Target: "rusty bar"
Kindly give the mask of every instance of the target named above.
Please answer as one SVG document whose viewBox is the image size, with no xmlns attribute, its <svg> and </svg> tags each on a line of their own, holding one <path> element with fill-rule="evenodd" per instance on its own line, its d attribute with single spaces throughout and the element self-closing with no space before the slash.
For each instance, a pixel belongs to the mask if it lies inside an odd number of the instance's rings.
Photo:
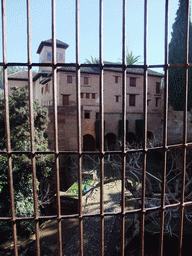
<svg viewBox="0 0 192 256">
<path fill-rule="evenodd" d="M 134 67 L 143 68 L 144 72 L 143 77 L 143 117 L 144 121 L 143 134 L 143 147 L 129 152 L 143 152 L 142 197 L 142 202 L 141 209 L 125 210 L 125 178 L 126 156 L 127 151 L 126 146 L 126 67 L 132 67 L 126 64 L 126 1 L 123 0 L 122 44 L 122 64 L 103 64 L 103 0 L 100 0 L 99 11 L 99 63 L 90 65 L 100 69 L 99 95 L 100 97 L 100 147 L 99 151 L 89 153 L 99 155 L 100 159 L 100 212 L 97 214 L 87 214 L 83 215 L 82 208 L 82 193 L 81 189 L 82 179 L 82 155 L 88 152 L 82 152 L 81 110 L 80 83 L 81 67 L 86 66 L 86 64 L 81 65 L 79 55 L 79 39 L 80 35 L 79 30 L 79 0 L 76 0 L 76 63 L 72 64 L 60 64 L 56 63 L 56 13 L 56 0 L 52 0 L 52 63 L 43 65 L 32 62 L 31 53 L 31 28 L 30 5 L 30 0 L 27 0 L 27 29 L 28 59 L 28 63 L 7 63 L 5 8 L 5 0 L 2 0 L 2 9 L 3 51 L 3 63 L 0 64 L 3 68 L 4 84 L 6 126 L 7 148 L 7 152 L 0 152 L 7 155 L 8 170 L 10 187 L 11 211 L 11 217 L 1 217 L 0 220 L 7 221 L 12 221 L 13 227 L 13 234 L 15 250 L 15 255 L 18 255 L 16 225 L 16 223 L 24 220 L 35 220 L 37 255 L 40 255 L 39 219 L 57 219 L 58 223 L 58 231 L 59 255 L 62 255 L 61 220 L 69 218 L 79 218 L 79 242 L 80 255 L 83 255 L 83 218 L 88 217 L 100 217 L 100 254 L 104 256 L 104 216 L 121 216 L 121 254 L 125 255 L 125 218 L 126 214 L 133 214 L 140 213 L 141 255 L 144 255 L 144 240 L 145 218 L 146 212 L 156 211 L 161 210 L 161 229 L 160 233 L 159 254 L 163 256 L 163 243 L 165 214 L 165 210 L 180 207 L 180 212 L 179 255 L 181 255 L 182 247 L 184 207 L 192 204 L 192 202 L 185 202 L 184 198 L 186 163 L 186 150 L 190 143 L 187 144 L 187 121 L 188 69 L 192 64 L 188 64 L 189 18 L 189 0 L 188 1 L 186 31 L 186 37 L 185 64 L 168 64 L 168 7 L 169 0 L 165 0 L 165 60 L 163 65 L 153 65 L 147 66 L 147 31 L 148 1 L 144 0 L 144 65 L 135 65 Z M 57 85 L 56 75 L 57 67 L 66 66 L 76 66 L 76 89 L 77 111 L 77 139 L 78 149 L 69 153 L 76 154 L 78 158 L 79 214 L 69 215 L 61 215 L 60 197 L 59 159 L 59 154 L 68 154 L 70 151 L 63 151 L 59 152 L 58 141 Z M 29 104 L 30 114 L 30 129 L 31 151 L 21 151 L 17 152 L 11 151 L 10 134 L 7 67 L 12 65 L 28 67 Z M 54 152 L 35 152 L 34 133 L 33 104 L 33 89 L 32 66 L 52 66 L 53 103 L 54 121 Z M 119 151 L 105 152 L 104 145 L 104 67 L 111 67 L 122 67 L 122 112 L 123 126 L 122 149 Z M 149 67 L 163 67 L 165 74 L 164 104 L 163 143 L 163 147 L 147 149 L 147 103 L 148 69 Z M 184 106 L 183 129 L 183 143 L 176 145 L 167 145 L 168 94 L 168 68 L 173 67 L 185 67 L 185 87 L 184 96 L 185 102 Z M 12 171 L 12 159 L 11 155 L 15 153 L 18 154 L 30 154 L 33 178 L 34 210 L 34 217 L 15 217 L 13 180 Z M 54 153 L 55 157 L 56 175 L 57 215 L 53 216 L 38 216 L 38 202 L 36 184 L 36 175 L 35 156 L 40 153 L 45 154 Z M 122 204 L 120 212 L 104 212 L 104 155 L 109 154 L 115 154 L 120 153 L 122 160 L 122 175 L 121 200 Z M 161 205 L 153 208 L 145 208 L 145 197 L 147 152 L 151 150 L 156 150 L 160 148 L 163 152 L 162 178 Z M 181 202 L 170 205 L 165 204 L 166 171 L 167 153 L 167 149 L 182 147 L 183 153 Z"/>
<path fill-rule="evenodd" d="M 69 215 L 62 215 L 61 218 L 64 219 L 78 218 L 80 216 L 77 214 L 71 214 Z M 39 219 L 43 220 L 50 219 L 57 219 L 57 215 L 51 215 L 49 216 L 39 216 Z M 177 208 L 179 205 L 180 207 L 180 202 L 177 203 L 168 205 L 165 205 L 165 209 L 170 209 Z M 14 219 L 17 221 L 17 222 L 25 220 L 34 220 L 34 217 L 18 217 Z M 122 211 L 118 211 L 120 212 L 105 212 L 104 215 L 105 216 L 119 215 L 119 217 L 122 213 Z M 161 206 L 155 206 L 157 207 L 147 208 L 145 209 L 147 213 L 148 212 L 152 212 L 157 210 L 161 210 Z M 96 213 L 92 214 L 85 214 L 82 216 L 83 218 L 90 217 L 99 217 L 100 215 L 100 213 Z M 125 214 L 138 213 L 141 211 L 139 208 L 138 209 L 130 210 L 125 211 Z M 11 217 L 0 217 L 0 220 L 5 221 L 10 221 L 11 219 Z M 184 206 L 190 206 L 192 205 L 192 201 L 190 201 L 184 203 Z"/>
<path fill-rule="evenodd" d="M 58 255 L 62 256 L 62 242 L 61 223 L 61 216 L 60 195 L 60 188 L 59 167 L 59 159 L 58 138 L 58 124 L 57 103 L 57 93 L 56 66 L 56 0 L 52 0 L 52 77 L 53 97 L 53 101 L 54 131 L 54 141 L 55 159 L 56 179 L 56 191 L 57 211 L 58 231 Z"/>
<path fill-rule="evenodd" d="M 165 52 L 164 66 L 165 64 L 164 70 L 165 74 L 164 75 L 164 106 L 163 121 L 164 119 L 163 128 L 163 154 L 162 173 L 162 181 L 161 208 L 161 219 L 160 234 L 159 253 L 160 256 L 163 256 L 163 241 L 164 231 L 165 211 L 165 198 L 166 178 L 166 173 L 167 153 L 167 132 L 168 112 L 168 20 L 169 8 L 169 4 L 168 0 L 166 0 L 165 3 L 165 40 L 164 44 Z"/>
<path fill-rule="evenodd" d="M 179 242 L 178 255 L 182 255 L 182 239 L 183 235 L 184 215 L 184 198 L 185 186 L 186 166 L 186 153 L 187 147 L 186 149 L 187 137 L 187 108 L 188 88 L 188 64 L 189 44 L 189 0 L 186 0 L 187 7 L 186 14 L 186 24 L 185 29 L 186 27 L 185 36 L 185 68 L 184 73 L 185 71 L 184 84 L 184 101 L 183 120 L 183 152 L 181 181 L 181 197 L 180 212 L 180 216 L 179 235 Z"/>
<path fill-rule="evenodd" d="M 147 80 L 147 54 L 147 38 L 148 14 L 148 5 L 147 0 L 145 0 L 144 3 L 144 73 L 143 78 L 144 82 L 143 87 L 144 85 L 143 92 L 143 124 L 144 122 L 143 131 L 143 164 L 142 183 L 142 196 L 141 215 L 140 229 L 141 239 L 141 246 L 140 244 L 141 255 L 144 256 L 144 237 L 145 217 L 145 196 L 146 176 L 146 170 L 147 150 L 147 91 L 148 87 Z"/>
<path fill-rule="evenodd" d="M 99 9 L 99 55 L 100 73 L 99 80 L 100 108 L 100 255 L 104 256 L 104 94 L 103 96 L 104 91 L 103 74 L 104 76 L 103 63 L 103 0 L 100 0 Z"/>
<path fill-rule="evenodd" d="M 7 157 L 8 173 L 9 187 L 10 193 L 10 197 L 11 217 L 13 234 L 14 248 L 14 255 L 16 256 L 18 255 L 17 238 L 17 231 L 16 224 L 15 220 L 16 220 L 15 216 L 14 195 L 13 181 L 12 168 L 12 160 L 10 152 L 11 152 L 10 130 L 10 129 L 9 108 L 8 91 L 8 87 L 7 66 L 7 48 L 6 27 L 6 9 L 5 0 L 2 0 L 2 40 L 3 50 L 2 48 L 3 54 L 3 77 L 4 91 L 5 111 L 5 120 L 6 140 Z"/>
<path fill-rule="evenodd" d="M 78 154 L 78 186 L 79 206 L 79 245 L 80 255 L 83 255 L 83 228 L 82 207 L 82 189 L 81 191 L 82 183 L 82 157 L 81 153 L 82 149 L 82 142 L 81 121 L 81 108 L 80 87 L 80 53 L 79 49 L 80 43 L 80 11 L 79 0 L 76 0 L 76 50 L 76 91 L 77 111 L 77 134 Z"/>
<path fill-rule="evenodd" d="M 36 170 L 35 156 L 34 131 L 34 125 L 33 104 L 33 83 L 32 72 L 32 68 L 31 63 L 32 65 L 31 48 L 31 14 L 30 7 L 31 5 L 30 0 L 27 0 L 27 34 L 28 64 L 28 82 L 29 98 L 30 128 L 30 132 L 31 152 L 31 163 L 33 179 L 33 188 L 34 208 L 35 225 L 36 241 L 36 254 L 39 256 L 40 254 L 40 246 L 39 231 L 38 210 L 38 199 L 37 195 Z"/>
<path fill-rule="evenodd" d="M 122 8 L 123 13 L 122 26 L 122 120 L 123 124 L 122 135 L 122 182 L 121 184 L 122 188 L 121 197 L 121 204 L 122 202 L 121 209 L 122 212 L 121 217 L 121 255 L 124 256 L 125 242 L 125 176 L 126 156 L 126 2 L 127 1 L 123 0 L 123 4 Z"/>
</svg>

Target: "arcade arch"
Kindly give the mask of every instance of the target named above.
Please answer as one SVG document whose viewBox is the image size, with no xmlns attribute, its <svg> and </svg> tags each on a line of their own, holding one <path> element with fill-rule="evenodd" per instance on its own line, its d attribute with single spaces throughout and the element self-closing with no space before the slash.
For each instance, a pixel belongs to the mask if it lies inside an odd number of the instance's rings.
<svg viewBox="0 0 192 256">
<path fill-rule="evenodd" d="M 95 140 L 93 136 L 89 134 L 87 134 L 83 136 L 83 151 L 93 151 L 95 150 L 95 146 L 96 146 Z"/>
<path fill-rule="evenodd" d="M 110 150 L 111 151 L 116 150 L 117 142 L 117 136 L 113 133 L 109 133 L 105 135 L 105 148 L 106 150 Z"/>
</svg>

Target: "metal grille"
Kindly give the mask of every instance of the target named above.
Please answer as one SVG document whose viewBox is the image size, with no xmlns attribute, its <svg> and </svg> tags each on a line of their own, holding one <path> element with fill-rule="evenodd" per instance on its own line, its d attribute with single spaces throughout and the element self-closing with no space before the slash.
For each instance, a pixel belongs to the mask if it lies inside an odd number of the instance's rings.
<svg viewBox="0 0 192 256">
<path fill-rule="evenodd" d="M 144 122 L 143 131 L 143 142 L 142 149 L 135 149 L 130 152 L 142 152 L 143 158 L 141 208 L 126 211 L 125 204 L 125 176 L 126 156 L 130 153 L 126 148 L 126 70 L 128 66 L 126 62 L 126 0 L 122 1 L 123 18 L 122 19 L 122 64 L 115 65 L 109 64 L 104 64 L 103 59 L 103 1 L 100 0 L 99 23 L 99 63 L 90 65 L 100 68 L 100 75 L 99 95 L 100 100 L 100 151 L 88 152 L 82 152 L 81 109 L 81 93 L 80 82 L 81 68 L 89 64 L 81 64 L 79 57 L 79 38 L 80 34 L 79 27 L 79 0 L 76 0 L 76 63 L 70 65 L 76 68 L 77 122 L 77 132 L 78 150 L 69 153 L 78 156 L 79 209 L 79 213 L 72 215 L 61 215 L 59 164 L 59 158 L 61 154 L 68 155 L 69 151 L 59 151 L 58 142 L 57 83 L 57 67 L 66 66 L 70 64 L 58 64 L 56 60 L 56 16 L 55 11 L 56 0 L 52 0 L 52 63 L 46 65 L 52 67 L 53 106 L 54 120 L 54 150 L 47 152 L 36 152 L 34 146 L 33 91 L 32 68 L 40 66 L 42 64 L 32 62 L 31 53 L 31 31 L 30 0 L 27 0 L 27 39 L 28 59 L 28 63 L 7 63 L 7 56 L 6 27 L 6 1 L 2 0 L 2 19 L 3 51 L 3 63 L 0 64 L 3 68 L 6 127 L 6 135 L 7 141 L 6 152 L 0 152 L 7 156 L 11 205 L 11 217 L 0 217 L 0 221 L 10 221 L 12 224 L 12 231 L 14 243 L 14 254 L 18 256 L 17 227 L 17 223 L 26 220 L 30 220 L 34 221 L 36 238 L 36 255 L 40 255 L 40 243 L 39 224 L 41 220 L 52 219 L 56 219 L 58 224 L 58 241 L 59 255 L 62 255 L 62 236 L 61 223 L 63 219 L 72 218 L 78 218 L 79 222 L 79 254 L 84 255 L 83 246 L 84 242 L 83 235 L 83 222 L 85 217 L 91 218 L 96 217 L 100 217 L 100 254 L 104 256 L 104 234 L 105 226 L 104 221 L 106 216 L 121 216 L 121 225 L 119 228 L 121 231 L 121 255 L 125 255 L 125 218 L 131 214 L 138 214 L 140 217 L 140 249 L 141 255 L 144 255 L 144 245 L 145 217 L 147 213 L 157 211 L 161 213 L 161 228 L 159 246 L 159 255 L 163 255 L 163 245 L 165 218 L 165 214 L 166 210 L 179 207 L 180 211 L 180 227 L 178 255 L 181 255 L 182 245 L 184 211 L 187 206 L 191 206 L 192 202 L 185 202 L 184 198 L 186 166 L 186 152 L 188 147 L 191 147 L 191 143 L 187 143 L 187 99 L 188 69 L 192 65 L 188 63 L 188 46 L 189 2 L 188 5 L 188 20 L 186 27 L 185 64 L 181 65 L 185 71 L 185 105 L 183 113 L 183 140 L 182 144 L 176 145 L 168 145 L 167 140 L 168 100 L 168 72 L 169 68 L 178 67 L 178 65 L 170 65 L 168 62 L 168 13 L 169 1 L 165 0 L 165 43 L 164 47 L 165 53 L 163 65 L 148 65 L 147 63 L 148 1 L 144 0 L 144 64 L 133 67 L 143 69 L 143 118 Z M 148 208 L 145 206 L 146 194 L 146 176 L 147 154 L 158 148 L 148 148 L 147 143 L 147 103 L 148 71 L 149 68 L 164 68 L 164 85 L 163 138 L 163 145 L 157 149 L 163 151 L 163 158 L 161 198 L 161 206 Z M 30 128 L 31 148 L 30 152 L 23 151 L 13 152 L 11 148 L 10 135 L 9 107 L 8 92 L 8 79 L 7 66 L 26 66 L 28 71 L 29 107 L 30 105 Z M 104 88 L 104 67 L 122 67 L 122 116 L 123 124 L 122 147 L 121 151 L 108 151 L 104 150 L 104 98 L 103 92 Z M 14 202 L 13 176 L 12 169 L 12 158 L 13 154 L 25 154 L 30 156 L 33 178 L 34 212 L 34 217 L 16 217 Z M 39 216 L 38 211 L 38 202 L 35 159 L 38 154 L 54 154 L 55 159 L 55 163 L 57 206 L 57 215 L 51 216 Z M 97 214 L 83 214 L 82 193 L 80 184 L 82 184 L 82 155 L 89 154 L 99 156 L 100 162 L 100 212 Z M 104 212 L 104 157 L 109 154 L 120 154 L 122 161 L 122 177 L 121 200 L 122 204 L 120 212 Z M 165 199 L 165 193 L 167 157 L 167 151 L 173 148 L 181 148 L 183 158 L 182 167 L 182 176 L 181 201 L 176 204 L 166 204 Z"/>
</svg>

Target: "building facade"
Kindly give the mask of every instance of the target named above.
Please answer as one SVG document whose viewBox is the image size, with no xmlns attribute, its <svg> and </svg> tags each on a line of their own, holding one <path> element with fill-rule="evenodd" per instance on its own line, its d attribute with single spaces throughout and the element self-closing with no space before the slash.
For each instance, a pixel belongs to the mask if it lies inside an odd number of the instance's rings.
<svg viewBox="0 0 192 256">
<path fill-rule="evenodd" d="M 58 114 L 59 140 L 59 150 L 76 150 L 77 146 L 76 135 L 77 131 L 76 110 L 76 71 L 74 66 L 62 66 L 57 68 L 57 90 Z M 81 91 L 82 134 L 83 141 L 82 145 L 84 150 L 96 150 L 99 146 L 99 67 L 93 66 L 80 67 L 81 77 L 80 76 Z M 122 130 L 122 72 L 121 68 L 115 67 L 104 67 L 104 110 L 105 142 L 105 148 L 109 150 L 113 150 L 120 145 Z M 143 87 L 144 82 L 143 69 L 134 68 L 127 68 L 126 77 L 126 94 L 127 134 L 126 132 L 127 141 L 130 143 L 137 138 L 142 137 L 143 125 Z M 33 86 L 34 100 L 38 101 L 40 105 L 48 108 L 49 112 L 50 121 L 48 129 L 48 134 L 50 142 L 50 147 L 53 147 L 53 130 L 52 105 L 53 101 L 52 82 L 52 72 L 51 65 L 45 65 L 53 60 L 51 55 L 52 47 L 52 40 L 46 40 L 41 42 L 37 51 L 41 65 L 38 73 L 33 73 Z M 161 129 L 162 123 L 163 101 L 162 79 L 163 75 L 154 71 L 148 70 L 148 93 L 147 97 L 148 115 L 147 131 L 148 139 L 158 135 Z M 28 72 L 22 71 L 9 75 L 9 88 L 26 85 L 28 82 Z M 69 46 L 57 39 L 57 63 L 65 63 L 65 51 Z"/>
</svg>

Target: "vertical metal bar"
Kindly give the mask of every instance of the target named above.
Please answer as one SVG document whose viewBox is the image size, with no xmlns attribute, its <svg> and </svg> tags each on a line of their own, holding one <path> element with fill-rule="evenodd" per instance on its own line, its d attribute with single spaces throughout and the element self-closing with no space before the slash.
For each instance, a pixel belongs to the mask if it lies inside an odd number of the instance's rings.
<svg viewBox="0 0 192 256">
<path fill-rule="evenodd" d="M 79 49 L 79 45 L 80 39 L 79 41 L 80 19 L 79 17 L 80 13 L 79 4 L 79 0 L 76 0 L 76 89 L 77 109 L 77 133 L 78 153 L 78 185 L 79 205 L 79 243 L 80 255 L 83 255 L 83 227 L 82 208 L 82 159 L 82 154 L 81 156 L 82 150 L 82 141 L 81 122 L 81 107 L 80 88 L 80 66 Z"/>
<path fill-rule="evenodd" d="M 148 17 L 148 1 L 146 0 L 144 2 L 144 79 L 143 98 L 143 120 L 144 124 L 143 129 L 143 165 L 142 184 L 142 196 L 141 215 L 141 221 L 140 225 L 141 231 L 141 255 L 143 256 L 144 254 L 144 235 L 145 217 L 145 211 L 146 213 L 145 206 L 145 196 L 146 176 L 146 170 L 147 150 L 147 90 L 148 86 L 147 82 L 147 72 L 148 74 L 147 67 L 147 37 Z"/>
<path fill-rule="evenodd" d="M 100 91 L 100 185 L 100 232 L 100 239 L 101 243 L 100 251 L 100 255 L 104 255 L 104 98 L 103 91 L 104 93 L 103 74 L 103 24 L 103 0 L 100 0 L 99 13 L 99 23 L 100 21 L 99 28 L 99 53 L 100 73 L 100 83 L 99 87 Z"/>
<path fill-rule="evenodd" d="M 52 77 L 53 97 L 53 103 L 54 123 L 54 144 L 55 148 L 54 149 L 55 153 L 55 157 L 56 177 L 56 192 L 57 198 L 56 196 L 57 204 L 57 211 L 58 231 L 58 243 L 59 255 L 62 256 L 62 244 L 61 223 L 61 216 L 60 195 L 60 188 L 59 167 L 59 158 L 58 137 L 58 124 L 57 103 L 57 93 L 56 66 L 56 0 L 52 0 Z"/>
<path fill-rule="evenodd" d="M 30 9 L 31 3 L 30 5 L 30 0 L 27 0 L 27 42 L 28 48 L 27 46 L 28 52 L 28 78 L 29 98 L 29 103 L 30 123 L 30 131 L 31 151 L 31 162 L 33 178 L 33 187 L 34 207 L 35 224 L 36 236 L 36 254 L 39 256 L 40 254 L 40 249 L 39 230 L 38 210 L 37 184 L 36 183 L 36 173 L 35 154 L 34 134 L 34 129 L 33 100 L 33 89 L 32 70 L 32 66 L 31 47 L 31 14 Z"/>
<path fill-rule="evenodd" d="M 165 46 L 164 44 L 165 53 L 164 66 L 165 64 L 164 70 L 165 74 L 164 75 L 164 106 L 163 121 L 164 119 L 163 128 L 163 161 L 162 168 L 163 174 L 162 172 L 162 177 L 161 206 L 161 223 L 159 251 L 160 256 L 163 256 L 163 241 L 164 231 L 165 211 L 165 197 L 166 177 L 166 172 L 167 152 L 167 131 L 168 111 L 168 24 L 169 4 L 169 0 L 166 0 L 165 3 Z"/>
<path fill-rule="evenodd" d="M 184 101 L 183 120 L 183 151 L 182 168 L 181 187 L 181 193 L 180 212 L 180 220 L 179 239 L 179 251 L 178 255 L 181 255 L 182 253 L 182 244 L 183 228 L 184 208 L 184 198 L 185 186 L 186 166 L 186 153 L 187 147 L 186 149 L 187 137 L 187 109 L 188 89 L 188 64 L 189 44 L 189 0 L 186 0 L 187 7 L 186 12 L 186 29 L 185 34 L 186 32 L 185 43 L 185 68 L 184 73 L 185 71 L 184 84 Z"/>
<path fill-rule="evenodd" d="M 7 50 L 6 29 L 6 9 L 5 0 L 2 0 L 2 30 L 3 58 L 3 75 L 4 91 L 5 111 L 5 119 L 6 141 L 7 154 L 8 174 L 9 184 L 11 204 L 11 208 L 12 226 L 13 233 L 14 247 L 14 255 L 16 256 L 18 255 L 17 240 L 17 234 L 15 213 L 14 200 L 13 178 L 12 173 L 12 162 L 11 151 L 10 130 L 9 107 L 8 94 L 8 87 L 7 66 Z"/>
<path fill-rule="evenodd" d="M 122 135 L 122 185 L 122 189 L 121 200 L 122 204 L 121 211 L 121 246 L 122 256 L 124 256 L 125 242 L 125 176 L 126 156 L 126 2 L 127 1 L 123 0 L 123 15 L 122 34 L 122 119 L 123 123 L 122 130 L 123 128 Z"/>
</svg>

